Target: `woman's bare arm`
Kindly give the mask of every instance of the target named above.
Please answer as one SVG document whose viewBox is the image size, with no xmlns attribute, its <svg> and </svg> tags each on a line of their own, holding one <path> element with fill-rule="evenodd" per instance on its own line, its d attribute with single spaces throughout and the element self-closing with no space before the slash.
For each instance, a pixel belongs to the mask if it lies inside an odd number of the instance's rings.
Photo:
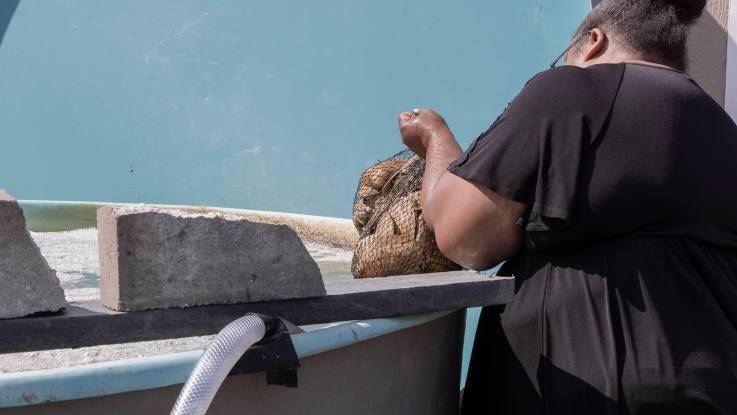
<svg viewBox="0 0 737 415">
<path fill-rule="evenodd" d="M 487 269 L 516 254 L 522 246 L 522 230 L 515 224 L 525 209 L 524 205 L 505 198 L 487 188 L 454 175 L 447 171 L 449 164 L 460 156 L 461 150 L 451 132 L 441 117 L 431 110 L 417 110 L 412 113 L 401 113 L 400 118 L 400 127 L 405 145 L 426 159 L 426 168 L 423 180 L 422 195 L 423 215 L 427 224 L 434 231 L 437 243 L 442 253 L 455 262 L 468 268 L 480 270 Z"/>
</svg>

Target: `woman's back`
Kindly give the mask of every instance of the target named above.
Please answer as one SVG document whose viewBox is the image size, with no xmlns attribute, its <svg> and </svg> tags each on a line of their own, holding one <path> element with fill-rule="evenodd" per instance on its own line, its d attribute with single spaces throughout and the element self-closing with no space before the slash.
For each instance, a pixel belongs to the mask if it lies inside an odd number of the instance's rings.
<svg viewBox="0 0 737 415">
<path fill-rule="evenodd" d="M 576 212 L 569 237 L 580 240 L 588 239 L 586 235 L 604 238 L 626 235 L 640 235 L 686 237 L 722 247 L 737 248 L 737 127 L 723 109 L 683 72 L 638 64 L 627 64 L 606 126 L 588 150 L 578 179 L 582 181 L 581 192 L 577 199 Z M 597 70 L 595 66 L 587 70 Z"/>
<path fill-rule="evenodd" d="M 451 167 L 451 171 L 530 207 L 523 220 L 525 249 L 506 263 L 499 274 L 516 276 L 517 294 L 500 319 L 490 309 L 483 312 L 475 349 L 489 361 L 471 366 L 465 408 L 488 404 L 515 413 L 618 413 L 712 413 L 732 413 L 737 403 L 737 250 L 737 127 L 719 106 L 682 72 L 637 64 L 613 64 L 579 68 L 557 68 L 534 77 L 496 123 Z M 483 370 L 495 367 L 505 376 L 497 381 Z"/>
<path fill-rule="evenodd" d="M 527 205 L 525 244 L 527 252 L 547 252 L 565 250 L 620 236 L 666 236 L 690 238 L 715 246 L 737 249 L 737 168 L 737 126 L 720 106 L 683 72 L 649 65 L 622 63 L 595 65 L 587 68 L 563 67 L 544 72 L 533 78 L 497 121 L 449 168 L 452 172 L 485 185 L 503 196 Z"/>
</svg>

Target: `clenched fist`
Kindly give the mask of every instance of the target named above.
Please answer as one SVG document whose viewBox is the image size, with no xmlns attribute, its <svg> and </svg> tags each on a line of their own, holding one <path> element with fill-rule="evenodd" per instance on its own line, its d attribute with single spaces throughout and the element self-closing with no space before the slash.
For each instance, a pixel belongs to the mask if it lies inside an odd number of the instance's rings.
<svg viewBox="0 0 737 415">
<path fill-rule="evenodd" d="M 404 112 L 399 115 L 399 125 L 403 143 L 411 150 L 421 157 L 425 157 L 429 143 L 435 137 L 446 135 L 450 135 L 450 131 L 444 119 L 437 113 L 430 109 L 417 109 L 411 112 Z"/>
</svg>

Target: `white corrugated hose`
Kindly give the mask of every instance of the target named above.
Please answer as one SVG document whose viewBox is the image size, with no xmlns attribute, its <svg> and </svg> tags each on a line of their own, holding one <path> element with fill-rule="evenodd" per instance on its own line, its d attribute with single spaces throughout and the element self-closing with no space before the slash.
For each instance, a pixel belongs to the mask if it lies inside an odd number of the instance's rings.
<svg viewBox="0 0 737 415">
<path fill-rule="evenodd" d="M 235 364 L 250 347 L 264 337 L 266 330 L 265 322 L 259 317 L 253 314 L 248 314 L 232 322 L 222 329 L 207 348 L 193 370 L 183 388 L 172 410 L 170 415 L 204 415 L 207 411 L 221 385 Z"/>
</svg>

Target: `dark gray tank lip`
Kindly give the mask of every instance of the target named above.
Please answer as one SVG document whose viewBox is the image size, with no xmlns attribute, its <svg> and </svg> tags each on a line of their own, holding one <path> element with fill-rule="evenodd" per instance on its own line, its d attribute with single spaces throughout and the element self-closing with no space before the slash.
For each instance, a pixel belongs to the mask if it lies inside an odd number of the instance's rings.
<svg viewBox="0 0 737 415">
<path fill-rule="evenodd" d="M 327 323 L 340 321 L 385 318 L 472 307 L 506 304 L 514 297 L 514 278 L 490 277 L 469 271 L 456 271 L 443 273 L 399 276 L 383 278 L 326 282 L 327 295 L 323 297 L 269 302 L 214 305 L 129 312 L 117 312 L 102 307 L 98 301 L 72 303 L 63 312 L 0 321 L 0 338 L 5 339 L 0 345 L 0 353 L 14 353 L 55 349 L 87 347 L 100 345 L 208 335 L 216 333 L 232 321 L 248 313 L 259 313 L 282 317 L 298 325 Z"/>
</svg>

